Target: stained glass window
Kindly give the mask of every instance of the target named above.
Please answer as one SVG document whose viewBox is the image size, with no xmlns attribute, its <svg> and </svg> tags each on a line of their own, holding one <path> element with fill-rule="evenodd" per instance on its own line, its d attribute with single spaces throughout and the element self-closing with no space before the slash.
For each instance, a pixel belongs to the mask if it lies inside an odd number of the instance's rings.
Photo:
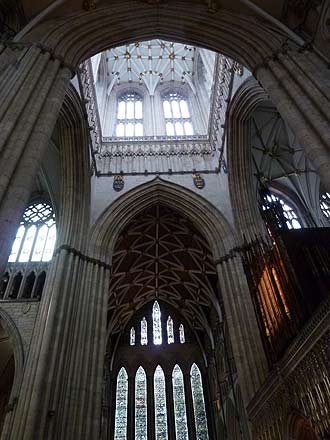
<svg viewBox="0 0 330 440">
<path fill-rule="evenodd" d="M 182 372 L 179 366 L 177 364 L 173 370 L 172 376 L 173 388 L 174 411 L 175 419 L 176 440 L 188 440 L 188 432 L 186 412 L 185 396 L 184 387 L 184 381 Z"/>
<path fill-rule="evenodd" d="M 191 370 L 190 374 L 191 380 L 191 386 L 193 399 L 193 403 L 195 420 L 196 432 L 196 436 L 198 440 L 208 440 L 208 431 L 206 414 L 204 398 L 202 380 L 200 371 L 196 364 L 193 364 Z"/>
<path fill-rule="evenodd" d="M 118 374 L 117 379 L 116 399 L 115 422 L 115 434 L 114 436 L 115 440 L 126 440 L 127 436 L 127 414 L 128 392 L 128 378 L 126 370 L 123 368 L 121 368 Z"/>
<path fill-rule="evenodd" d="M 170 344 L 174 343 L 174 334 L 173 325 L 173 321 L 170 315 L 167 320 L 167 334 L 168 344 Z"/>
<path fill-rule="evenodd" d="M 328 192 L 324 192 L 326 193 L 321 194 L 320 201 L 320 205 L 322 213 L 324 214 L 326 218 L 330 221 L 330 193 Z"/>
<path fill-rule="evenodd" d="M 166 131 L 167 136 L 178 136 L 187 135 L 185 136 L 193 135 L 194 133 L 191 117 L 186 98 L 174 91 L 163 96 L 163 107 L 164 115 L 165 119 Z"/>
<path fill-rule="evenodd" d="M 155 301 L 153 307 L 152 317 L 153 319 L 153 341 L 155 345 L 159 345 L 162 344 L 162 338 L 161 317 L 161 313 L 159 305 L 157 301 Z"/>
<path fill-rule="evenodd" d="M 133 326 L 130 331 L 130 345 L 133 346 L 135 345 L 135 330 Z"/>
<path fill-rule="evenodd" d="M 302 228 L 301 220 L 299 218 L 297 213 L 290 204 L 274 194 L 270 193 L 266 196 L 267 200 L 266 202 L 263 206 L 263 210 L 269 209 L 267 203 L 271 204 L 273 202 L 279 201 L 281 205 L 286 224 L 289 230 L 290 229 L 298 229 Z"/>
<path fill-rule="evenodd" d="M 117 117 L 116 132 L 116 136 L 121 137 L 136 137 L 143 136 L 143 111 L 142 100 L 141 96 L 134 92 L 129 92 L 120 96 L 118 102 Z"/>
<path fill-rule="evenodd" d="M 181 344 L 185 343 L 185 335 L 184 328 L 183 324 L 180 324 L 179 329 L 179 336 L 180 342 Z"/>
<path fill-rule="evenodd" d="M 158 365 L 155 371 L 154 376 L 154 390 L 155 412 L 155 420 L 156 436 L 156 440 L 168 440 L 167 423 L 167 413 L 166 400 L 165 377 L 162 368 Z"/>
<path fill-rule="evenodd" d="M 135 379 L 135 440 L 147 440 L 147 390 L 146 375 L 144 369 L 140 366 L 137 371 Z"/>
<path fill-rule="evenodd" d="M 8 262 L 26 262 L 30 261 L 39 262 L 41 261 L 46 262 L 51 260 L 52 258 L 56 240 L 56 229 L 54 212 L 51 206 L 45 202 L 34 202 L 29 205 L 24 212 L 20 227 L 18 229 L 9 258 Z"/>
<path fill-rule="evenodd" d="M 148 344 L 147 327 L 147 322 L 145 317 L 143 317 L 143 319 L 141 321 L 141 345 L 146 345 Z"/>
</svg>

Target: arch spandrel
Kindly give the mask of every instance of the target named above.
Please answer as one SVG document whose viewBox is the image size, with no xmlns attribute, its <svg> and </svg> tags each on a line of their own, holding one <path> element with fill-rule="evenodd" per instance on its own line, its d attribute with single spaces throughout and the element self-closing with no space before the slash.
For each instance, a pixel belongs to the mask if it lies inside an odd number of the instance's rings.
<svg viewBox="0 0 330 440">
<path fill-rule="evenodd" d="M 218 209 L 209 202 L 200 196 L 176 184 L 164 181 L 159 178 L 157 178 L 152 181 L 134 188 L 117 199 L 106 209 L 93 226 L 91 231 L 90 248 L 90 254 L 94 257 L 111 264 L 113 250 L 116 242 L 121 230 L 139 213 L 143 210 L 158 203 L 175 210 L 189 219 L 205 238 L 209 246 L 215 261 L 228 253 L 235 247 L 236 241 L 236 237 L 228 222 Z"/>
</svg>

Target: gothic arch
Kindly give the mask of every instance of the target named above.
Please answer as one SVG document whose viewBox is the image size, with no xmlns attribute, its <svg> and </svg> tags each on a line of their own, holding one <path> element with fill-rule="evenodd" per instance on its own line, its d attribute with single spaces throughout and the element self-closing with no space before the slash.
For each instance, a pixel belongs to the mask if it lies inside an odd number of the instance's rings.
<svg viewBox="0 0 330 440">
<path fill-rule="evenodd" d="M 19 394 L 19 391 L 23 375 L 24 361 L 24 350 L 22 340 L 19 332 L 15 324 L 12 319 L 4 309 L 0 308 L 0 322 L 9 337 L 14 358 L 14 377 L 9 399 L 8 404 L 12 406 L 12 411 L 6 416 L 3 427 L 2 432 L 0 430 L 0 435 L 7 439 L 6 434 L 9 432 L 14 418 L 16 401 Z"/>
<path fill-rule="evenodd" d="M 279 48 L 287 37 L 287 32 L 279 25 L 275 25 L 263 17 L 257 18 L 251 15 L 249 9 L 245 9 L 245 14 L 222 10 L 212 14 L 206 4 L 188 4 L 184 1 L 163 3 L 161 2 L 136 2 L 133 9 L 129 0 L 100 6 L 87 12 L 82 10 L 73 13 L 69 16 L 43 22 L 29 33 L 23 30 L 16 39 L 22 41 L 37 41 L 46 47 L 51 48 L 58 55 L 62 57 L 71 65 L 76 66 L 85 59 L 108 48 L 123 45 L 130 41 L 137 41 L 160 38 L 182 42 L 204 47 L 214 51 L 218 51 L 238 61 L 252 69 Z M 178 26 L 178 15 L 180 18 Z"/>
<path fill-rule="evenodd" d="M 234 248 L 236 241 L 235 236 L 229 224 L 222 214 L 216 208 L 203 198 L 184 188 L 179 185 L 164 181 L 159 178 L 157 178 L 152 181 L 141 185 L 129 191 L 125 194 L 117 199 L 99 218 L 92 228 L 91 233 L 91 255 L 111 265 L 111 258 L 115 243 L 120 232 L 129 222 L 133 218 L 144 209 L 159 203 L 163 204 L 177 211 L 189 219 L 205 237 L 209 245 L 215 261 L 228 253 Z"/>
<path fill-rule="evenodd" d="M 246 80 L 240 87 L 233 98 L 229 111 L 228 124 L 228 171 L 229 189 L 234 217 L 237 229 L 241 234 L 242 239 L 244 234 L 247 239 L 254 239 L 255 235 L 262 229 L 261 220 L 257 206 L 257 202 L 253 188 L 251 162 L 251 149 L 249 145 L 249 120 L 253 111 L 256 109 L 259 104 L 269 99 L 266 93 L 255 79 L 251 77 Z"/>
</svg>

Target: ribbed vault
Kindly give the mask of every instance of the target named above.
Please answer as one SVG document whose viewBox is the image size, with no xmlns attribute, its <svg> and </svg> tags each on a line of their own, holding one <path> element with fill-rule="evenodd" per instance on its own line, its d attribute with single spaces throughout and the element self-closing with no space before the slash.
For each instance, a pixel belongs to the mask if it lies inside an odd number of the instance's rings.
<svg viewBox="0 0 330 440">
<path fill-rule="evenodd" d="M 206 241 L 188 219 L 182 216 L 172 209 L 160 204 L 157 204 L 146 209 L 134 218 L 121 233 L 117 241 L 113 257 L 112 275 L 110 284 L 108 308 L 108 331 L 112 334 L 123 330 L 136 311 L 140 309 L 147 303 L 155 299 L 164 301 L 179 310 L 195 331 L 210 331 L 209 327 L 210 313 L 214 305 L 219 314 L 220 308 L 215 293 L 216 276 L 214 263 Z"/>
</svg>

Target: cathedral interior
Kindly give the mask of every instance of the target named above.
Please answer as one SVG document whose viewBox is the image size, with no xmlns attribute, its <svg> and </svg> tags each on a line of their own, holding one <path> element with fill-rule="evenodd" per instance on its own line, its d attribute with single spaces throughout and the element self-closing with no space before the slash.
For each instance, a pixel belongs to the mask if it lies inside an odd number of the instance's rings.
<svg viewBox="0 0 330 440">
<path fill-rule="evenodd" d="M 330 440 L 330 0 L 0 0 L 0 440 Z"/>
</svg>

